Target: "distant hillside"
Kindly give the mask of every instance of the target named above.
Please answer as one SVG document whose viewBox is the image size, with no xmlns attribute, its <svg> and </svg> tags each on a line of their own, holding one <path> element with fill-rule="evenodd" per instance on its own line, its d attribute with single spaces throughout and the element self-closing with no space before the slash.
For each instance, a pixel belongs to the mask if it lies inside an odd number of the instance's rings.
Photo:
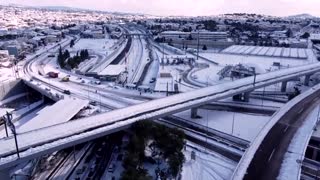
<svg viewBox="0 0 320 180">
<path fill-rule="evenodd" d="M 93 10 L 86 9 L 78 8 L 63 6 L 37 6 L 33 8 L 47 9 L 48 10 L 65 11 L 91 11 Z"/>
<path fill-rule="evenodd" d="M 305 19 L 309 19 L 318 18 L 312 15 L 308 14 L 304 13 L 306 14 L 301 14 L 289 16 L 289 18 Z"/>
<path fill-rule="evenodd" d="M 7 5 L 12 7 L 27 8 L 31 8 L 40 9 L 53 10 L 70 11 L 90 11 L 86 9 L 76 8 L 64 6 L 33 6 L 23 5 L 11 3 L 10 3 Z"/>
<path fill-rule="evenodd" d="M 121 16 L 122 15 L 133 15 L 144 16 L 149 14 L 138 13 L 120 12 L 113 12 L 101 10 L 97 10 L 89 9 L 79 8 L 64 6 L 29 6 L 17 4 L 11 4 L 13 3 L 7 5 L 10 6 L 22 8 L 28 8 L 41 9 L 55 11 L 81 11 L 94 12 L 98 12 L 112 14 Z"/>
</svg>

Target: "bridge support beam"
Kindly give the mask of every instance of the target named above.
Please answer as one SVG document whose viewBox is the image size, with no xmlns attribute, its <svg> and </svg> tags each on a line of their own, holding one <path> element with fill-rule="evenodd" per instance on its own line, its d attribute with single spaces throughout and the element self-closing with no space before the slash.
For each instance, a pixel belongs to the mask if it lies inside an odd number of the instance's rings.
<svg viewBox="0 0 320 180">
<path fill-rule="evenodd" d="M 313 149 L 312 156 L 312 160 L 316 160 L 318 155 L 318 150 L 317 149 Z"/>
<path fill-rule="evenodd" d="M 304 80 L 304 84 L 305 86 L 309 86 L 309 83 L 311 75 L 306 75 Z"/>
<path fill-rule="evenodd" d="M 198 108 L 191 108 L 191 117 L 192 119 L 196 119 L 199 118 L 198 113 Z"/>
<path fill-rule="evenodd" d="M 3 180 L 1 179 L 5 180 L 9 179 L 7 180 L 11 179 L 10 174 L 10 169 L 2 169 L 4 170 L 0 170 L 0 179 Z"/>
<path fill-rule="evenodd" d="M 287 86 L 288 81 L 285 81 L 281 83 L 281 92 L 286 92 Z"/>
</svg>

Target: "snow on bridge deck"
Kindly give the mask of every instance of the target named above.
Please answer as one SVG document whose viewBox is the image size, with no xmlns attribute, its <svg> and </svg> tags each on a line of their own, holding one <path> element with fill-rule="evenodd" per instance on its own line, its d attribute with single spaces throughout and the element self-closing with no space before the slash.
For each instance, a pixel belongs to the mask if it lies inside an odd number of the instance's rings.
<svg viewBox="0 0 320 180">
<path fill-rule="evenodd" d="M 51 106 L 50 106 L 39 111 L 37 116 L 26 123 L 18 127 L 17 128 L 17 133 L 21 133 L 34 130 L 66 122 L 70 120 L 73 117 L 82 109 L 86 106 L 88 105 L 89 101 L 75 98 L 67 98 L 57 102 Z"/>
<path fill-rule="evenodd" d="M 20 161 L 29 159 L 46 153 L 51 152 L 81 143 L 118 131 L 137 121 L 158 118 L 179 112 L 211 102 L 245 92 L 246 92 L 276 83 L 292 79 L 296 77 L 317 72 L 320 70 L 320 63 L 281 70 L 256 76 L 256 84 L 252 85 L 254 77 L 250 77 L 226 83 L 197 90 L 147 102 L 120 109 L 90 117 L 67 122 L 24 133 L 18 134 L 19 148 L 22 152 Z M 0 140 L 0 168 L 10 167 L 18 162 L 16 158 L 15 151 L 14 138 L 5 138 Z"/>
</svg>

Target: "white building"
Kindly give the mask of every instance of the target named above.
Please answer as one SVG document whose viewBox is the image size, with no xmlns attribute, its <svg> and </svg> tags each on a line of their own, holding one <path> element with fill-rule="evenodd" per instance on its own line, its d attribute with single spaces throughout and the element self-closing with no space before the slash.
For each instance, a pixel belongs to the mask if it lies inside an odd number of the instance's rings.
<svg viewBox="0 0 320 180">
<path fill-rule="evenodd" d="M 167 39 L 186 39 L 190 37 L 191 34 L 192 39 L 198 39 L 203 40 L 222 41 L 226 41 L 227 39 L 228 33 L 226 32 L 211 32 L 207 31 L 191 32 L 172 31 L 165 31 L 161 33 L 160 34 L 161 37 L 165 37 Z"/>
<path fill-rule="evenodd" d="M 275 31 L 269 36 L 275 39 L 286 39 L 287 37 L 287 33 L 286 35 L 287 31 Z"/>
<path fill-rule="evenodd" d="M 46 38 L 46 42 L 51 43 L 53 43 L 59 41 L 58 37 L 54 35 L 50 35 L 46 36 L 45 40 Z"/>
<path fill-rule="evenodd" d="M 103 80 L 112 81 L 117 81 L 126 69 L 126 65 L 110 65 L 108 66 L 103 70 L 99 73 L 98 72 L 98 76 Z"/>
<path fill-rule="evenodd" d="M 191 32 L 191 34 L 194 39 L 198 39 L 198 36 L 200 40 L 205 40 L 222 41 L 226 41 L 227 39 L 228 33 L 226 32 L 213 32 L 205 31 L 202 31 L 198 32 Z"/>
</svg>

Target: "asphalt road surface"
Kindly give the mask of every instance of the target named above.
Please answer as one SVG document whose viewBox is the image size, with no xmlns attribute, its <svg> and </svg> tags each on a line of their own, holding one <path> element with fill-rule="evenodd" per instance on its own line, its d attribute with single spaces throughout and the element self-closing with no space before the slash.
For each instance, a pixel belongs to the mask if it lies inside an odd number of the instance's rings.
<svg viewBox="0 0 320 180">
<path fill-rule="evenodd" d="M 246 180 L 275 180 L 279 173 L 284 156 L 287 151 L 289 145 L 297 130 L 302 124 L 308 115 L 320 102 L 319 91 L 297 104 L 283 116 L 280 120 L 269 132 L 258 149 L 247 170 L 247 173 L 244 178 Z"/>
</svg>

